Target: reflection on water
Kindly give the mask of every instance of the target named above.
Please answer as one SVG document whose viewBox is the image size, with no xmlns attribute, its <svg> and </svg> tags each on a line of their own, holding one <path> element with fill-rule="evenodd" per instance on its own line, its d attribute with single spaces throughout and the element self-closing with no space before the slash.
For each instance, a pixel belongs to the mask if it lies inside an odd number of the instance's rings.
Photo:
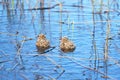
<svg viewBox="0 0 120 80">
<path fill-rule="evenodd" d="M 120 14 L 119 10 L 119 6 L 120 0 L 105 0 L 107 1 L 99 0 L 96 1 L 92 0 L 68 0 L 70 1 L 62 0 L 60 2 L 57 0 L 2 0 L 0 3 L 0 45 L 1 43 L 0 50 L 0 80 L 7 80 L 11 78 L 13 80 L 52 80 L 119 80 L 120 76 L 119 77 L 120 71 L 120 62 L 119 58 L 120 54 L 120 29 L 119 14 Z M 41 33 L 46 35 L 47 39 L 49 39 L 51 46 L 56 46 L 56 48 L 44 54 L 38 54 L 37 50 L 35 45 L 37 37 Z M 76 51 L 69 53 L 63 53 L 59 48 L 59 42 L 61 37 L 66 36 L 75 43 L 76 47 Z"/>
</svg>

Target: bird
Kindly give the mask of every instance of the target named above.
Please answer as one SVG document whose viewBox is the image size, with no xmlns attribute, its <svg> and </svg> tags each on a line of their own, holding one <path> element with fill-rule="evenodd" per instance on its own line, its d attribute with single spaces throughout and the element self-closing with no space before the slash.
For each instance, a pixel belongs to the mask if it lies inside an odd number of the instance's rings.
<svg viewBox="0 0 120 80">
<path fill-rule="evenodd" d="M 45 35 L 43 34 L 39 34 L 36 42 L 36 46 L 39 52 L 43 53 L 44 51 L 50 48 L 50 44 Z"/>
<path fill-rule="evenodd" d="M 76 47 L 73 42 L 66 37 L 62 37 L 60 41 L 60 47 L 61 51 L 63 51 L 65 53 L 69 52 L 73 52 L 74 51 Z"/>
</svg>

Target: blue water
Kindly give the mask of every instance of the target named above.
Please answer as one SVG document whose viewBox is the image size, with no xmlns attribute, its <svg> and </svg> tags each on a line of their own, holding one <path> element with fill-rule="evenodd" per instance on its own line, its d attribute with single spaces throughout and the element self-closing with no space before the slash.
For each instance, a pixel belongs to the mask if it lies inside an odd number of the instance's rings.
<svg viewBox="0 0 120 80">
<path fill-rule="evenodd" d="M 55 1 L 45 0 L 45 7 L 53 6 L 59 2 L 63 2 L 62 11 L 60 13 L 60 6 L 57 6 L 51 9 L 39 10 L 27 10 L 33 8 L 40 7 L 40 3 L 39 0 L 16 0 L 13 4 L 11 0 L 7 2 L 4 0 L 0 2 L 0 80 L 119 80 L 120 78 L 120 46 L 119 48 L 120 42 L 120 24 L 119 6 L 120 0 L 109 0 L 109 6 L 107 0 L 103 2 L 102 14 L 92 14 L 93 7 L 90 0 L 72 0 L 66 1 L 68 0 Z M 35 45 L 37 37 L 39 33 L 45 34 L 47 38 L 50 42 L 51 46 L 56 46 L 56 48 L 49 52 L 44 54 L 39 54 Z M 59 45 L 61 36 L 66 36 L 75 43 L 76 47 L 75 51 L 70 53 L 64 53 L 59 49 Z M 106 61 L 104 57 L 106 40 L 107 35 L 109 36 L 108 45 L 108 58 Z M 97 13 L 100 9 L 100 0 L 95 1 L 95 5 L 94 9 Z M 107 30 L 108 24 L 107 19 L 111 20 L 110 25 L 110 32 L 111 33 L 107 34 Z M 104 12 L 110 10 L 108 17 L 106 12 Z M 94 20 L 93 18 L 94 15 Z M 62 31 L 61 29 L 62 26 Z"/>
</svg>

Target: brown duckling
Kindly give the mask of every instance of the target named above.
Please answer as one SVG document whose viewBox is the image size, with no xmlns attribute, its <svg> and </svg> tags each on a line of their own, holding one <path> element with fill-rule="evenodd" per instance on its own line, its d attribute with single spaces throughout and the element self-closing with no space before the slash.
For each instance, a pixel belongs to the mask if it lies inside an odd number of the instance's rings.
<svg viewBox="0 0 120 80">
<path fill-rule="evenodd" d="M 73 42 L 68 39 L 67 37 L 63 37 L 60 42 L 60 49 L 64 52 L 73 52 L 75 49 L 76 48 Z"/>
<path fill-rule="evenodd" d="M 43 34 L 39 34 L 36 44 L 37 48 L 39 52 L 43 52 L 49 48 L 50 48 L 50 44 L 48 40 L 47 40 L 45 35 Z"/>
</svg>

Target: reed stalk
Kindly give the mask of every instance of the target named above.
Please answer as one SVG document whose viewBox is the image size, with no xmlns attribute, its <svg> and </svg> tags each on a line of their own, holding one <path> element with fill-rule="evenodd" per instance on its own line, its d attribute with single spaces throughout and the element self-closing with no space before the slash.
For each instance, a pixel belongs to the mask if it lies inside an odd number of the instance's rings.
<svg viewBox="0 0 120 80">
<path fill-rule="evenodd" d="M 73 36 L 74 30 L 74 20 L 72 23 L 72 40 L 74 36 L 74 34 Z"/>
<path fill-rule="evenodd" d="M 106 61 L 108 58 L 108 51 L 109 43 L 110 31 L 110 25 L 109 12 L 106 14 L 107 18 L 107 23 L 106 36 L 105 46 L 104 57 Z M 109 10 L 109 0 L 108 1 L 108 12 Z"/>
<path fill-rule="evenodd" d="M 60 14 L 59 13 L 60 17 L 60 23 L 59 21 L 60 25 L 59 23 L 60 27 L 60 39 L 62 36 L 62 7 L 63 7 L 62 3 L 57 0 L 54 1 L 58 4 L 59 4 Z"/>
<path fill-rule="evenodd" d="M 94 68 L 98 67 L 96 66 L 97 64 L 96 60 L 98 59 L 96 58 L 100 56 L 98 55 L 97 54 L 97 48 L 95 38 L 95 28 L 96 30 L 95 24 L 96 26 L 95 17 L 95 13 L 94 15 L 95 11 L 95 1 L 93 0 L 91 0 L 92 4 L 92 13 L 93 25 L 93 29 L 92 36 L 93 40 L 92 41 L 94 53 L 95 57 Z"/>
<path fill-rule="evenodd" d="M 56 67 L 61 69 L 62 71 L 56 78 L 56 80 L 58 79 L 64 74 L 65 70 L 62 66 L 56 63 L 53 59 L 48 57 L 49 56 L 45 56 L 47 59 L 49 61 L 56 66 Z"/>
<path fill-rule="evenodd" d="M 60 37 L 62 37 L 62 3 L 59 3 L 60 11 Z"/>
<path fill-rule="evenodd" d="M 103 0 L 100 0 L 100 13 L 102 13 L 103 5 Z"/>
<path fill-rule="evenodd" d="M 109 40 L 110 28 L 110 22 L 108 20 L 107 25 L 106 35 L 105 48 L 104 57 L 106 61 L 108 58 L 108 50 L 109 44 Z"/>
<path fill-rule="evenodd" d="M 68 13 L 68 18 L 67 19 L 68 23 L 67 21 L 68 27 L 68 32 L 70 29 L 70 18 Z"/>
<path fill-rule="evenodd" d="M 104 65 L 105 69 L 104 67 L 105 72 L 104 70 L 105 74 L 104 76 L 107 76 L 108 74 L 108 61 L 107 63 L 108 57 L 108 55 L 109 51 L 108 53 L 109 48 L 109 44 L 110 30 L 110 24 L 109 11 L 110 7 L 109 9 L 109 0 L 108 0 L 108 4 L 107 2 L 108 8 L 108 12 L 106 14 L 107 18 L 107 22 L 106 35 L 105 45 L 104 56 Z"/>
<path fill-rule="evenodd" d="M 14 0 L 12 0 L 12 10 L 14 10 Z"/>
</svg>

